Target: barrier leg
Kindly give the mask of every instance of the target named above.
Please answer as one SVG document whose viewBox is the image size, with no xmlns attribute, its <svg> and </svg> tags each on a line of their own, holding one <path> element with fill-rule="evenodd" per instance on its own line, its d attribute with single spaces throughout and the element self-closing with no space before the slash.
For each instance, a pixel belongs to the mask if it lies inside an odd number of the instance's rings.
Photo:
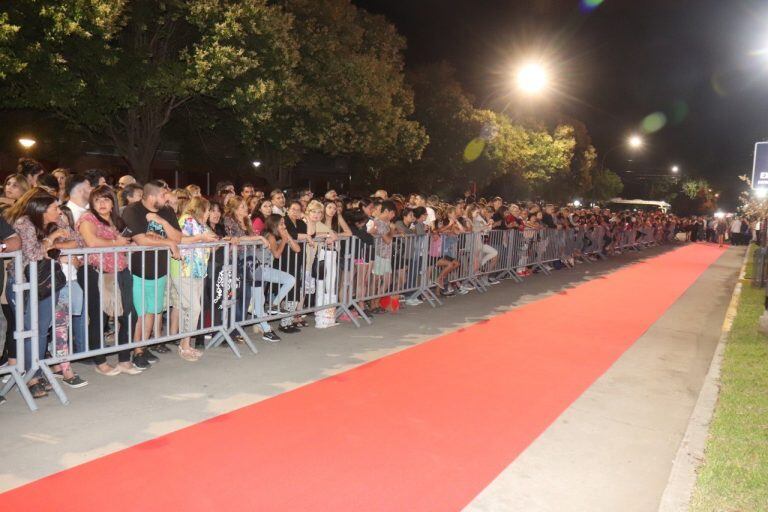
<svg viewBox="0 0 768 512">
<path fill-rule="evenodd" d="M 241 336 L 246 344 L 254 354 L 259 353 L 255 345 L 249 335 L 244 330 L 241 325 L 237 324 L 236 323 L 235 328 Z"/>
<path fill-rule="evenodd" d="M 431 289 L 425 288 L 420 292 L 430 305 L 434 308 L 438 305 L 443 305 L 443 303 L 434 293 Z"/>
<path fill-rule="evenodd" d="M 335 319 L 338 319 L 341 315 L 346 314 L 350 320 L 355 326 L 357 328 L 361 327 L 359 322 L 352 313 L 350 309 L 345 305 L 343 304 L 336 308 L 335 315 Z"/>
<path fill-rule="evenodd" d="M 358 302 L 352 302 L 351 305 L 358 314 L 368 325 L 372 325 L 372 321 L 371 319 L 357 303 Z"/>
<path fill-rule="evenodd" d="M 210 340 L 206 346 L 206 350 L 220 346 L 222 342 L 226 342 L 229 347 L 234 353 L 237 358 L 241 358 L 242 356 L 236 344 L 229 335 L 229 333 L 225 330 L 221 330 Z"/>
<path fill-rule="evenodd" d="M 46 363 L 41 363 L 39 367 L 45 377 L 51 383 L 53 390 L 59 399 L 62 405 L 69 405 L 69 400 L 60 384 L 51 370 Z"/>
<path fill-rule="evenodd" d="M 22 397 L 31 411 L 37 411 L 38 408 L 25 382 L 23 375 L 19 372 L 17 368 L 13 368 L 8 375 L 11 376 L 9 380 L 0 392 L 0 396 L 6 396 L 15 385 L 17 387 Z"/>
</svg>

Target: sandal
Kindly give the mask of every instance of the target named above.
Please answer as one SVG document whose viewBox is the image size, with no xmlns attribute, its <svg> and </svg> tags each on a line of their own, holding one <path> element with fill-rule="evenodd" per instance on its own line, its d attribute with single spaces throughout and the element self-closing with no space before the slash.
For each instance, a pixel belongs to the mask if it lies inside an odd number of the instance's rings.
<svg viewBox="0 0 768 512">
<path fill-rule="evenodd" d="M 44 377 L 40 377 L 38 380 L 38 384 L 42 386 L 45 391 L 48 392 L 53 390 L 53 387 L 51 383 Z"/>
<path fill-rule="evenodd" d="M 29 390 L 33 398 L 37 399 L 45 397 L 49 394 L 45 389 L 40 383 L 37 383 L 29 386 Z"/>
<path fill-rule="evenodd" d="M 194 354 L 193 349 L 183 349 L 182 347 L 178 347 L 178 353 L 180 357 L 186 361 L 190 362 L 194 362 L 198 361 L 199 357 Z"/>
</svg>

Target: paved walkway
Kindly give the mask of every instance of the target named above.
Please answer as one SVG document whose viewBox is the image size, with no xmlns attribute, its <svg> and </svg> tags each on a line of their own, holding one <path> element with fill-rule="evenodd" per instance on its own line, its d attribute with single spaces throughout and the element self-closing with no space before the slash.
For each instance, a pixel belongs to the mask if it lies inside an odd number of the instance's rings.
<svg viewBox="0 0 768 512">
<path fill-rule="evenodd" d="M 346 325 L 327 331 L 306 330 L 301 336 L 288 337 L 278 345 L 260 345 L 261 353 L 238 361 L 224 348 L 213 352 L 195 366 L 173 357 L 164 357 L 156 367 L 142 376 L 109 379 L 96 375 L 88 366 L 81 370 L 93 383 L 87 388 L 70 392 L 71 406 L 61 407 L 52 397 L 41 402 L 41 410 L 34 414 L 27 412 L 16 396 L 0 412 L 6 436 L 0 450 L 0 489 L 6 489 L 139 442 L 322 378 L 481 319 L 485 315 L 533 300 L 666 249 L 655 249 L 557 273 L 550 277 L 535 276 L 522 285 L 506 284 L 492 289 L 488 294 L 456 298 L 437 310 L 423 306 L 404 311 L 396 317 L 378 317 L 375 326 L 358 330 Z M 521 492 L 534 487 L 530 482 L 559 477 L 546 473 L 555 469 L 540 464 L 519 471 L 516 464 L 527 459 L 568 416 L 579 410 L 593 426 L 576 416 L 574 428 L 589 432 L 622 418 L 633 416 L 620 406 L 603 413 L 603 402 L 581 403 L 619 367 L 629 365 L 613 384 L 624 398 L 647 395 L 645 390 L 629 396 L 625 392 L 647 380 L 644 372 L 637 373 L 637 361 L 627 360 L 636 350 L 637 344 L 601 379 L 471 505 L 485 510 L 552 510 L 537 492 Z M 649 364 L 663 356 L 680 358 L 673 371 L 655 374 L 651 364 L 648 373 L 659 379 L 655 386 L 663 391 L 677 387 L 663 380 L 683 380 L 691 391 L 691 408 L 700 382 L 698 366 L 705 370 L 712 352 L 703 340 L 695 363 L 686 368 L 679 363 L 690 358 L 688 352 L 647 354 Z M 720 275 L 725 305 L 729 298 L 730 259 L 736 261 L 734 273 L 738 271 L 738 250 L 734 249 L 721 259 L 721 263 L 710 269 L 691 290 L 710 280 L 713 273 Z M 563 501 L 550 503 L 559 510 L 616 510 L 583 501 L 586 508 L 569 508 L 562 505 L 580 503 L 568 495 L 579 484 L 578 471 L 559 484 Z M 715 282 L 701 292 L 709 300 L 698 314 L 716 325 L 712 332 L 716 342 L 719 323 L 715 321 L 720 301 Z M 616 473 L 610 465 L 594 464 L 593 473 L 583 472 L 585 477 L 593 474 L 595 482 L 610 480 Z M 588 458 L 601 451 L 597 449 L 579 457 L 569 443 L 554 448 L 561 457 Z M 617 435 L 616 442 L 605 448 L 608 454 L 631 453 L 619 442 L 627 438 Z M 673 431 L 662 425 L 660 436 L 668 436 L 672 454 L 667 457 L 669 465 L 677 444 Z M 510 473 L 528 474 L 528 481 L 519 488 Z M 686 404 L 682 399 L 675 404 L 683 421 Z M 682 325 L 694 325 L 696 318 L 683 318 Z M 660 461 L 664 456 L 662 445 L 655 455 Z M 545 495 L 551 493 L 550 484 L 541 488 Z M 695 333 L 680 331 L 681 340 Z M 679 303 L 688 301 L 690 290 Z M 603 393 L 609 402 L 613 393 Z M 666 481 L 668 467 L 660 479 Z M 561 464 L 564 473 L 572 470 Z M 598 437 L 598 445 L 607 438 Z M 565 431 L 566 439 L 574 433 Z"/>
<path fill-rule="evenodd" d="M 718 342 L 722 325 L 743 259 L 745 248 L 735 247 L 730 249 L 598 380 L 468 506 L 466 511 L 596 512 L 600 511 L 645 512 L 656 511 L 668 479 L 674 457 L 682 439 Z"/>
</svg>

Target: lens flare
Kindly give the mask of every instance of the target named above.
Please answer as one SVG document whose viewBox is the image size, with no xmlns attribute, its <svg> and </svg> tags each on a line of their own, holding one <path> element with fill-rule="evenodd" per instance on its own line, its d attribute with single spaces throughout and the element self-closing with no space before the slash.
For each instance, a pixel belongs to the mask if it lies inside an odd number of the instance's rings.
<svg viewBox="0 0 768 512">
<path fill-rule="evenodd" d="M 469 142 L 465 148 L 463 155 L 464 161 L 468 163 L 477 160 L 481 155 L 486 145 L 486 141 L 482 137 L 477 137 Z"/>
<path fill-rule="evenodd" d="M 602 4 L 604 0 L 581 0 L 580 3 L 581 10 L 587 12 L 594 10 Z"/>
<path fill-rule="evenodd" d="M 667 118 L 665 114 L 661 112 L 654 112 L 643 119 L 641 123 L 641 127 L 643 132 L 647 134 L 654 133 L 660 130 L 665 126 L 667 122 Z"/>
<path fill-rule="evenodd" d="M 669 120 L 672 124 L 676 125 L 682 123 L 685 119 L 689 112 L 689 108 L 686 102 L 682 100 L 678 100 L 673 103 L 669 115 Z"/>
<path fill-rule="evenodd" d="M 543 91 L 548 86 L 549 78 L 547 70 L 540 64 L 533 62 L 526 64 L 519 68 L 515 77 L 518 88 L 526 94 L 537 94 Z"/>
</svg>

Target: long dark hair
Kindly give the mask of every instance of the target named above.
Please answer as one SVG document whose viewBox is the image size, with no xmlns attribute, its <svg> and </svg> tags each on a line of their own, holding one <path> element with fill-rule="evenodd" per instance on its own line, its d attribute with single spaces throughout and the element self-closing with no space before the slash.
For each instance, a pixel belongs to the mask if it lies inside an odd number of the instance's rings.
<svg viewBox="0 0 768 512">
<path fill-rule="evenodd" d="M 38 240 L 42 240 L 49 233 L 49 226 L 45 223 L 44 214 L 50 206 L 58 200 L 49 194 L 38 194 L 28 198 L 22 214 L 27 216 L 35 227 L 36 233 Z"/>
<path fill-rule="evenodd" d="M 284 219 L 280 214 L 271 214 L 266 217 L 265 224 L 262 234 L 272 234 L 276 238 L 280 238 L 279 229 L 280 221 Z"/>
<path fill-rule="evenodd" d="M 267 198 L 261 198 L 257 203 L 251 212 L 250 218 L 252 221 L 258 218 L 262 220 L 266 225 L 267 219 L 260 210 L 260 209 L 264 202 L 269 201 L 271 204 L 271 199 Z"/>
<path fill-rule="evenodd" d="M 110 225 L 110 222 L 118 231 L 124 228 L 123 221 L 117 213 L 118 203 L 112 188 L 106 185 L 101 185 L 92 190 L 89 197 L 89 205 L 91 213 L 95 216 L 98 221 L 105 225 Z M 113 204 L 109 220 L 105 219 L 96 211 L 95 204 L 96 200 L 102 198 L 109 199 Z"/>
</svg>

